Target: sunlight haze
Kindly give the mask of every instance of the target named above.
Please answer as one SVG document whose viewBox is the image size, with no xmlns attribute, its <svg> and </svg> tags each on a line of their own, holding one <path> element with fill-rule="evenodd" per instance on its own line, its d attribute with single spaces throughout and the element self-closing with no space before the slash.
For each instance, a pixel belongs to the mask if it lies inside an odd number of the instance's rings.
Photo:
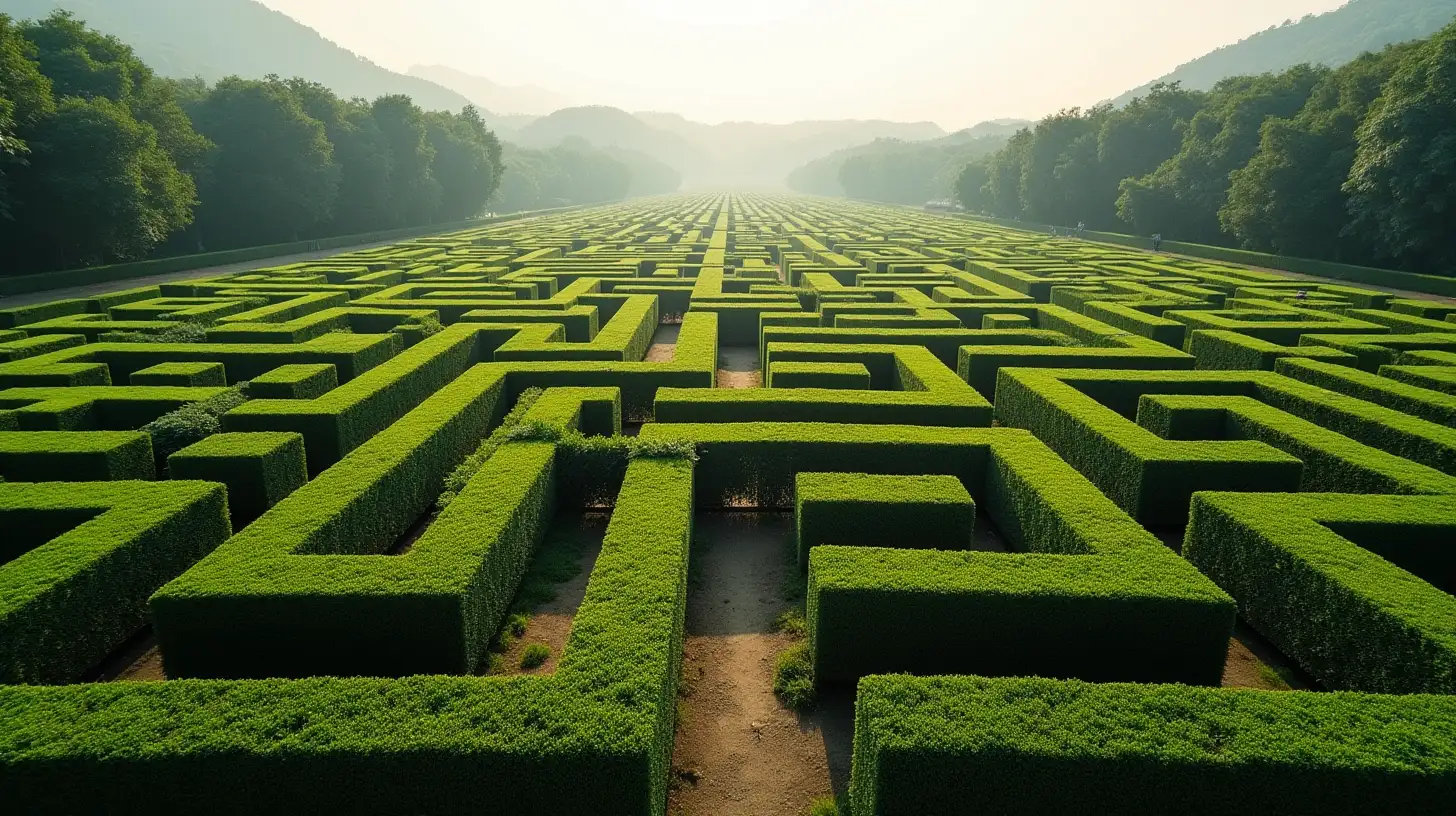
<svg viewBox="0 0 1456 816">
<path fill-rule="evenodd" d="M 931 120 L 951 130 L 1000 117 L 1036 118 L 1063 107 L 1088 106 L 1115 96 L 1208 51 L 1285 21 L 1339 7 L 1344 0 L 1224 0 L 1218 3 L 1174 3 L 1132 0 L 1116 3 L 1046 0 L 1007 2 L 931 0 L 738 0 L 732 3 L 658 0 L 534 0 L 528 3 L 484 3 L 461 0 L 261 0 L 371 60 L 401 72 L 416 64 L 442 64 L 504 84 L 543 86 L 575 104 L 607 104 L 630 110 L 672 111 L 700 121 L 749 120 L 775 122 L 824 118 Z"/>
</svg>

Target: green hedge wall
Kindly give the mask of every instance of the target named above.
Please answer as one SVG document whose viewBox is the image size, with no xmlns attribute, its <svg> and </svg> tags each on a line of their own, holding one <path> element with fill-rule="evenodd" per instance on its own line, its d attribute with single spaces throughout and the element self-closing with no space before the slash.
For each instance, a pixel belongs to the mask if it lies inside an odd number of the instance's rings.
<svg viewBox="0 0 1456 816">
<path fill-rule="evenodd" d="M 1031 678 L 881 676 L 860 681 L 856 703 L 851 791 L 855 816 L 1088 814 L 1219 816 L 1233 812 L 1310 816 L 1357 816 L 1361 814 L 1428 814 L 1446 812 L 1456 797 L 1456 698 L 1445 696 L 1388 696 L 1356 693 L 1268 692 L 1165 685 L 1099 684 Z"/>
<path fill-rule="evenodd" d="M 1242 617 L 1328 688 L 1376 692 L 1456 694 L 1456 605 L 1451 578 L 1456 572 L 1456 496 L 1260 495 L 1237 493 L 1197 493 L 1184 546 L 1186 557 L 1237 599 Z"/>
<path fill-rule="evenodd" d="M 81 483 L 52 482 L 40 484 L 0 483 L 0 523 L 7 531 L 4 559 L 0 559 L 0 683 L 72 683 L 140 628 L 147 620 L 147 598 L 156 588 L 181 573 L 230 535 L 225 490 L 219 485 L 202 482 L 143 483 L 139 482 Z"/>
</svg>

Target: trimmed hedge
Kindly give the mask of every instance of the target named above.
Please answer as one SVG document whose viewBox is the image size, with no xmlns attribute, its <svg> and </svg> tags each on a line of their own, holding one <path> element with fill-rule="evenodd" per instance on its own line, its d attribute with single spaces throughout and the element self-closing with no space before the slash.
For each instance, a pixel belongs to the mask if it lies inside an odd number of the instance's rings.
<svg viewBox="0 0 1456 816">
<path fill-rule="evenodd" d="M 1456 496 L 1252 495 L 1241 493 L 1197 493 L 1184 546 L 1186 557 L 1237 599 L 1242 617 L 1328 688 L 1374 692 L 1456 694 L 1456 598 L 1451 595 L 1456 567 Z"/>
<path fill-rule="evenodd" d="M 47 688 L 23 686 L 0 687 L 0 790 L 27 812 L 50 814 L 89 812 L 127 802 L 154 814 L 193 814 L 200 800 L 216 813 L 302 812 L 336 814 L 477 813 L 483 800 L 505 816 L 551 812 L 662 816 L 665 812 L 687 592 L 687 559 L 692 527 L 692 462 L 641 458 L 632 462 L 559 667 L 553 676 L 498 677 L 318 678 L 303 680 L 188 680 Z M 501 779 L 514 779 L 530 796 L 500 796 Z M 319 785 L 321 771 L 339 784 Z"/>
<path fill-rule="evenodd" d="M 1165 685 L 1102 684 L 1030 678 L 880 676 L 861 680 L 856 700 L 851 794 L 855 816 L 890 816 L 1072 813 L 1215 816 L 1236 812 L 1307 816 L 1358 816 L 1362 814 L 1431 814 L 1447 811 L 1456 794 L 1456 699 L 1448 696 L 1392 696 L 1350 693 L 1269 692 Z"/>
<path fill-rule="evenodd" d="M 963 485 L 953 476 L 881 476 L 866 474 L 800 472 L 796 477 L 795 500 L 796 536 L 800 569 L 808 569 L 810 549 L 821 544 L 940 549 L 968 549 L 976 519 L 976 505 Z"/>
<path fill-rule="evenodd" d="M 258 376 L 250 381 L 250 394 L 256 399 L 290 399 L 313 400 L 338 386 L 337 368 L 331 364 L 291 364 L 281 366 Z"/>
<path fill-rule="evenodd" d="M 219 485 L 202 482 L 50 483 L 38 484 L 0 483 L 0 523 L 8 532 L 0 564 L 0 683 L 52 684 L 73 682 L 146 623 L 148 595 L 220 544 L 230 534 L 225 490 Z"/>
<path fill-rule="evenodd" d="M 157 472 L 149 434 L 135 431 L 0 431 L 0 478 L 13 482 L 153 480 Z"/>
<path fill-rule="evenodd" d="M 996 417 L 1007 426 L 1029 429 L 1133 516 L 1149 525 L 1180 525 L 1185 520 L 1190 496 L 1197 490 L 1235 489 L 1247 492 L 1296 492 L 1305 478 L 1306 466 L 1299 457 L 1308 457 L 1317 470 L 1310 484 L 1337 484 L 1341 478 L 1355 478 L 1372 487 L 1405 491 L 1420 483 L 1424 491 L 1444 482 L 1428 469 L 1456 475 L 1456 432 L 1374 404 L 1351 399 L 1268 372 L 1107 372 L 1088 370 L 1010 370 L 1001 372 Z M 1134 421 L 1144 395 L 1242 397 L 1270 406 L 1268 412 L 1248 402 L 1235 424 L 1223 423 L 1223 440 L 1191 441 L 1163 438 Z M 1409 468 L 1394 457 L 1409 459 L 1427 468 Z M 1291 358 L 1279 363 L 1325 365 Z M 1228 403 L 1215 401 L 1216 410 L 1227 410 Z"/>
<path fill-rule="evenodd" d="M 529 445 L 496 468 L 499 452 L 405 557 L 362 557 L 383 553 L 433 504 L 447 473 L 471 451 L 505 409 L 503 374 L 480 367 L 454 381 L 352 454 L 286 498 L 186 574 L 159 591 L 151 603 L 168 675 L 187 677 L 250 677 L 355 674 L 393 675 L 470 670 L 494 628 L 481 610 L 500 583 L 473 584 L 490 552 L 529 553 L 553 499 L 551 448 Z"/>
<path fill-rule="evenodd" d="M 292 433 L 219 433 L 182 449 L 167 458 L 167 472 L 172 479 L 220 482 L 226 486 L 233 530 L 239 530 L 307 482 L 307 470 L 302 436 Z"/>
<path fill-rule="evenodd" d="M 1353 366 L 1358 362 L 1355 356 L 1335 348 L 1314 345 L 1284 346 L 1233 331 L 1215 330 L 1198 330 L 1193 332 L 1188 343 L 1188 352 L 1197 359 L 1196 370 L 1256 370 L 1273 371 L 1279 360 L 1288 357 L 1298 357 L 1320 360 L 1340 365 Z"/>
<path fill-rule="evenodd" d="M 1029 433 L 1006 429 L 954 429 L 802 423 L 689 424 L 644 425 L 642 439 L 692 441 L 698 446 L 697 493 L 701 506 L 792 506 L 795 478 L 804 472 L 904 475 L 956 475 L 1016 553 L 949 552 L 834 546 L 815 546 L 809 557 L 808 620 L 817 680 L 839 682 L 886 671 L 1007 673 L 1212 683 L 1220 678 L 1234 617 L 1233 601 L 1128 517 Z"/>
<path fill-rule="evenodd" d="M 850 390 L 868 390 L 870 386 L 870 373 L 863 363 L 809 362 L 779 361 L 768 366 L 768 376 L 765 386 L 769 388 L 820 388 Z"/>
</svg>

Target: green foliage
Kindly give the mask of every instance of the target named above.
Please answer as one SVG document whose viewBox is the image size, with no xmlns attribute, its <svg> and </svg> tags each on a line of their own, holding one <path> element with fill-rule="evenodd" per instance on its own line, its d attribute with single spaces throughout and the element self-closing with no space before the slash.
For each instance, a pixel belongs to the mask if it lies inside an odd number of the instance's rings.
<svg viewBox="0 0 1456 816">
<path fill-rule="evenodd" d="M 1409 268 L 1447 274 L 1456 262 L 1456 244 L 1452 238 L 1448 215 L 1456 204 L 1456 100 L 1451 91 L 1451 77 L 1456 68 L 1456 25 L 1451 25 L 1414 50 L 1386 85 L 1357 134 L 1358 148 L 1345 190 L 1349 195 L 1354 227 L 1374 241 L 1377 257 Z"/>
<path fill-rule="evenodd" d="M 0 483 L 0 523 L 9 531 L 0 558 L 0 683 L 70 684 L 126 640 L 147 620 L 147 598 L 156 588 L 182 572 L 229 536 L 226 495 L 220 485 L 199 482 L 19 483 Z"/>
<path fill-rule="evenodd" d="M 517 435 L 522 419 L 544 392 L 538 388 L 529 388 L 522 392 L 516 404 L 478 448 L 457 465 L 445 479 L 442 491 L 436 501 L 436 508 L 442 510 L 457 496 L 485 464 L 500 445 L 508 441 L 518 441 Z"/>
<path fill-rule="evenodd" d="M 547 644 L 534 642 L 526 645 L 523 649 L 520 660 L 520 668 L 527 670 L 538 668 L 546 662 L 551 656 L 551 649 Z"/>
<path fill-rule="evenodd" d="M 812 659 L 808 645 L 804 643 L 797 643 L 782 652 L 776 657 L 773 676 L 773 691 L 785 707 L 797 711 L 802 711 L 812 706 L 816 698 Z"/>
<path fill-rule="evenodd" d="M 834 798 L 832 797 L 823 797 L 814 801 L 810 806 L 807 812 L 807 816 L 840 816 L 840 810 Z"/>
<path fill-rule="evenodd" d="M 1184 547 L 1186 557 L 1234 596 L 1245 619 L 1327 688 L 1389 693 L 1456 694 L 1456 600 L 1446 590 L 1456 561 L 1446 543 L 1456 538 L 1456 500 L 1449 496 L 1362 496 L 1357 502 L 1344 495 L 1262 495 L 1204 492 L 1196 495 Z"/>
<path fill-rule="evenodd" d="M 153 452 L 159 463 L 165 463 L 171 455 L 212 435 L 222 432 L 221 416 L 247 401 L 246 383 L 239 383 L 223 393 L 202 402 L 189 403 L 150 422 L 141 429 L 151 436 Z"/>
<path fill-rule="evenodd" d="M 1097 684 L 1036 678 L 916 677 L 901 675 L 867 678 L 858 685 L 851 795 L 856 816 L 1084 813 L 1112 813 L 1147 816 L 1177 812 L 1205 816 L 1235 812 L 1270 812 L 1295 816 L 1371 812 L 1425 813 L 1442 811 L 1456 786 L 1456 700 L 1449 696 L 1388 696 L 1356 693 L 1268 692 L 1170 685 Z M 1140 783 L 1154 771 L 1164 780 L 1156 786 Z"/>
</svg>

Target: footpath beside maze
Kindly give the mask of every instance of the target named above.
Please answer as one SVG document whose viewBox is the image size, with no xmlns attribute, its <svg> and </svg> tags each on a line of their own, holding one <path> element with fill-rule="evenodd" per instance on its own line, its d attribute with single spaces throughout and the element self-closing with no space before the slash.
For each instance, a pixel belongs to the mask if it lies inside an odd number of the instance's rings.
<svg viewBox="0 0 1456 816">
<path fill-rule="evenodd" d="M 634 201 L 420 239 L 313 261 L 0 311 L 0 810 L 9 813 L 667 814 L 803 812 L 808 800 L 704 797 L 749 759 L 703 740 L 717 725 L 694 712 L 683 654 L 695 626 L 720 574 L 695 563 L 694 527 L 714 530 L 713 560 L 722 561 L 744 516 L 774 517 L 820 695 L 853 694 L 852 756 L 824 760 L 822 790 L 855 815 L 1110 813 L 1426 814 L 1452 812 L 1456 778 L 1456 305 L 1048 236 L 903 209 L 816 199 L 707 195 Z M 543 668 L 515 671 L 500 644 L 535 627 L 517 614 L 571 518 L 610 513 L 558 615 L 569 616 Z M 1236 689 L 1227 672 L 1239 644 L 1252 644 L 1264 672 L 1290 681 Z M 674 760 L 674 740 L 699 752 L 700 768 Z"/>
</svg>

